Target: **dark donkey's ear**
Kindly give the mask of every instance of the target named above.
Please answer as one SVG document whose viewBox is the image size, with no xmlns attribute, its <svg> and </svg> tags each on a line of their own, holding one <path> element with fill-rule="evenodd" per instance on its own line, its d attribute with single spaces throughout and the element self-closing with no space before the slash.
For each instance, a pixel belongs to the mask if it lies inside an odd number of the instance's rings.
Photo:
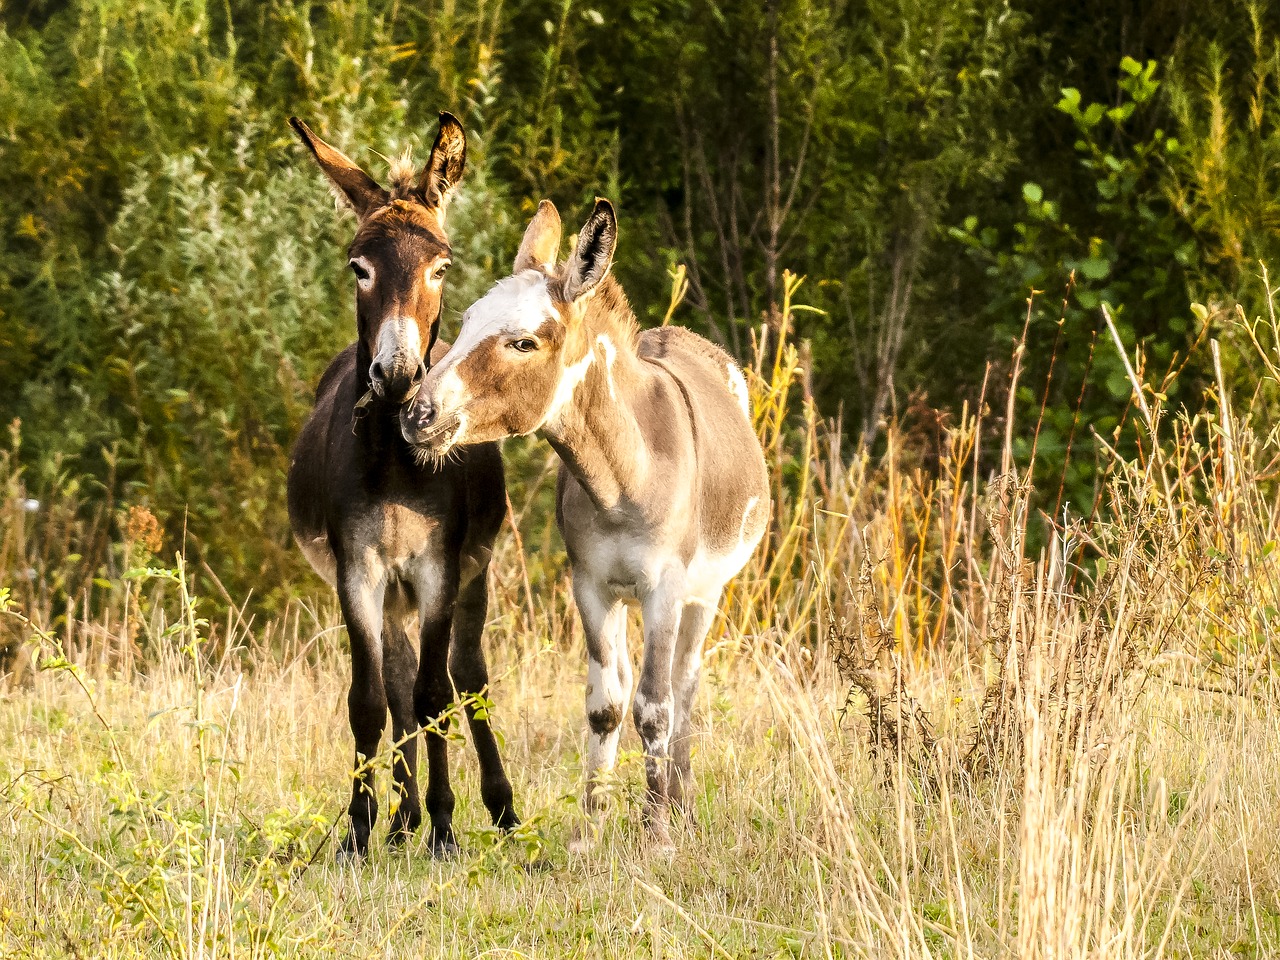
<svg viewBox="0 0 1280 960">
<path fill-rule="evenodd" d="M 383 188 L 349 158 L 320 139 L 298 117 L 289 117 L 289 123 L 311 152 L 334 187 L 346 200 L 361 219 L 388 201 L 388 194 Z"/>
<path fill-rule="evenodd" d="M 445 209 L 463 175 L 466 156 L 466 137 L 462 125 L 451 113 L 441 111 L 439 121 L 439 129 L 428 160 L 418 185 L 418 190 L 425 205 L 436 210 L 438 219 L 443 226 Z"/>
<path fill-rule="evenodd" d="M 576 248 L 566 265 L 563 291 L 564 301 L 571 303 L 591 293 L 605 278 L 611 265 L 617 238 L 617 224 L 615 210 L 607 199 L 597 199 L 592 213 L 579 233 Z"/>
</svg>

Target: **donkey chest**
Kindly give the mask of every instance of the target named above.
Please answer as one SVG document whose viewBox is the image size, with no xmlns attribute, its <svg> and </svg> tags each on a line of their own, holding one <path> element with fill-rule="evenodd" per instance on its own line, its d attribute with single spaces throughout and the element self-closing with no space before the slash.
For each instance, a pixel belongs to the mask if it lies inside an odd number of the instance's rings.
<svg viewBox="0 0 1280 960">
<path fill-rule="evenodd" d="M 410 581 L 418 578 L 423 572 L 424 565 L 435 565 L 439 563 L 447 533 L 444 521 L 419 503 L 383 503 L 358 512 L 350 518 L 346 537 L 353 552 L 375 562 L 391 576 Z"/>
<path fill-rule="evenodd" d="M 673 567 L 678 568 L 692 551 L 685 550 L 687 509 L 654 509 L 651 505 L 627 502 L 606 509 L 592 501 L 575 479 L 567 478 L 561 491 L 560 508 L 561 530 L 568 548 L 575 577 L 589 578 L 603 594 L 628 601 L 642 601 Z"/>
<path fill-rule="evenodd" d="M 612 529 L 593 526 L 566 533 L 566 542 L 570 546 L 575 577 L 587 577 L 608 595 L 627 601 L 641 601 L 658 581 L 662 571 L 671 561 L 670 551 L 653 542 L 646 532 L 630 530 L 625 527 Z"/>
</svg>

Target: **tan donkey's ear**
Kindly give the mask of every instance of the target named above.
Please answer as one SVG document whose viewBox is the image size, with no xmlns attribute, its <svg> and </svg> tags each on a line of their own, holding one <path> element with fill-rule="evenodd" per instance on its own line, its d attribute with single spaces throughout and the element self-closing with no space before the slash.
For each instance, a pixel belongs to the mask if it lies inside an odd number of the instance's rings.
<svg viewBox="0 0 1280 960">
<path fill-rule="evenodd" d="M 617 240 L 617 221 L 613 205 L 606 199 L 598 198 L 591 214 L 579 233 L 576 248 L 566 265 L 563 295 L 566 302 L 572 303 L 589 294 L 605 279 L 610 268 Z"/>
<path fill-rule="evenodd" d="M 560 216 L 553 203 L 545 199 L 540 202 L 536 212 L 525 233 L 514 262 L 513 273 L 519 273 L 529 269 L 536 269 L 548 274 L 554 270 L 558 254 L 562 228 Z"/>
<path fill-rule="evenodd" d="M 326 143 L 312 132 L 306 124 L 296 117 L 290 117 L 288 122 L 310 151 L 337 192 L 348 202 L 359 218 L 363 220 L 368 214 L 388 202 L 388 194 L 377 182 L 346 156 Z"/>
<path fill-rule="evenodd" d="M 418 185 L 418 191 L 427 207 L 436 210 L 438 222 L 443 226 L 447 204 L 452 198 L 463 175 L 466 157 L 466 136 L 460 121 L 450 113 L 441 111 L 438 132 L 429 157 Z"/>
</svg>

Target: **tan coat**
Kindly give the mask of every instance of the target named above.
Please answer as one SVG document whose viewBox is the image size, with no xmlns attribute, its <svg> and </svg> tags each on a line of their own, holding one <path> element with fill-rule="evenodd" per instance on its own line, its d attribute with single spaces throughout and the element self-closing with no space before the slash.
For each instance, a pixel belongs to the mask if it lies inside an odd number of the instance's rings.
<svg viewBox="0 0 1280 960">
<path fill-rule="evenodd" d="M 451 447 L 541 430 L 562 459 L 556 509 L 573 570 L 575 599 L 583 621 L 589 655 L 587 706 L 590 735 L 588 809 L 592 807 L 592 784 L 616 759 L 619 729 L 631 691 L 631 668 L 626 646 L 626 606 L 640 606 L 644 629 L 643 665 L 634 700 L 633 717 L 645 747 L 648 784 L 647 818 L 656 843 L 668 844 L 667 801 L 682 802 L 689 785 L 691 710 L 698 683 L 702 647 L 726 583 L 742 568 L 766 530 L 770 506 L 764 455 L 750 423 L 744 374 L 723 351 L 690 331 L 673 326 L 639 333 L 622 289 L 608 274 L 616 238 L 616 219 L 608 201 L 598 201 L 568 262 L 556 267 L 561 223 L 553 206 L 544 201 L 525 235 L 512 275 L 467 310 L 455 347 L 431 372 L 402 422 L 406 439 L 442 457 Z"/>
</svg>

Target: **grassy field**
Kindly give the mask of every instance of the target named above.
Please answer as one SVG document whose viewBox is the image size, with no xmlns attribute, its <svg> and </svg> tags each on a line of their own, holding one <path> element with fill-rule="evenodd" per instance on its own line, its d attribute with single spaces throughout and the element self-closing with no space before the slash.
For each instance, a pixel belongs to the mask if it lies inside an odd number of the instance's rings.
<svg viewBox="0 0 1280 960">
<path fill-rule="evenodd" d="M 1270 956 L 1279 950 L 1280 716 L 1269 701 L 1207 695 L 1154 683 L 1123 717 L 1108 717 L 1113 736 L 1068 759 L 1053 738 L 1029 736 L 1027 768 L 1041 774 L 927 796 L 906 776 L 893 787 L 867 755 L 864 720 L 841 718 L 845 688 L 793 645 L 746 652 L 726 647 L 711 658 L 701 704 L 700 799 L 671 860 L 645 856 L 638 816 L 643 770 L 630 733 L 597 850 L 583 858 L 565 852 L 583 771 L 583 652 L 512 640 L 496 644 L 496 715 L 526 826 L 515 839 L 494 836 L 479 801 L 474 759 L 462 743 L 453 753 L 463 851 L 451 862 L 433 862 L 419 843 L 396 852 L 378 843 L 367 865 L 337 863 L 331 833 L 345 804 L 350 748 L 345 715 L 345 664 L 339 651 L 222 667 L 198 678 L 192 659 L 174 650 L 127 679 L 107 679 L 87 663 L 82 683 L 67 669 L 48 670 L 0 703 L 0 749 L 7 799 L 0 856 L 0 950 L 6 956 L 729 956 Z M 967 694 L 938 676 L 921 675 L 921 697 L 954 702 Z"/>
<path fill-rule="evenodd" d="M 64 612 L 52 606 L 51 529 L 24 520 L 19 475 L 9 472 L 3 531 L 3 625 L 21 643 L 0 697 L 0 955 L 91 957 L 443 956 L 448 957 L 1265 957 L 1280 954 L 1280 722 L 1274 678 L 1277 516 L 1269 437 L 1219 395 L 1197 416 L 1166 417 L 1135 374 L 1134 414 L 1145 434 L 1138 457 L 1113 459 L 1100 509 L 1071 511 L 1013 471 L 1007 441 L 1001 479 L 976 482 L 984 413 L 947 430 L 929 470 L 912 461 L 918 441 L 894 431 L 884 459 L 851 458 L 811 411 L 788 412 L 797 358 L 788 346 L 752 374 L 760 436 L 775 465 L 776 531 L 733 588 L 708 646 L 695 752 L 700 797 L 670 859 L 645 854 L 639 815 L 642 765 L 630 730 L 595 850 L 582 857 L 567 852 L 582 782 L 584 657 L 563 571 L 543 561 L 554 544 L 531 505 L 545 495 L 550 473 L 537 469 L 519 483 L 513 517 L 523 539 L 504 536 L 494 569 L 490 632 L 493 712 L 525 825 L 509 838 L 487 829 L 469 746 L 459 737 L 453 755 L 462 853 L 450 862 L 431 861 L 420 841 L 394 852 L 383 844 L 387 803 L 370 860 L 353 865 L 334 858 L 349 784 L 345 643 L 330 598 L 299 604 L 275 623 L 204 622 L 183 563 L 162 564 L 141 511 L 124 522 L 118 575 L 101 578 Z M 1038 505 L 1062 519 L 1041 549 L 1028 547 Z M 1253 327 L 1264 364 L 1280 337 Z M 385 798 L 389 752 L 377 759 Z"/>
</svg>

